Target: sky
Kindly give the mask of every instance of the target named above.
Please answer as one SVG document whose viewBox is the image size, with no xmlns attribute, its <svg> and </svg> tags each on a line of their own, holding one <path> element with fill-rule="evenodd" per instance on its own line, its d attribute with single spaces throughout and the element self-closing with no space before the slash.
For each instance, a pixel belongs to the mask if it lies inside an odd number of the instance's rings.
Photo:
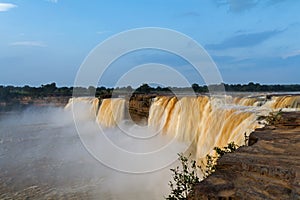
<svg viewBox="0 0 300 200">
<path fill-rule="evenodd" d="M 58 86 L 72 86 L 78 70 L 87 55 L 100 43 L 114 35 L 127 30 L 146 27 L 158 27 L 170 29 L 180 32 L 190 37 L 200 44 L 208 53 L 216 64 L 225 83 L 245 83 L 252 82 L 264 84 L 300 84 L 300 1 L 294 0 L 166 0 L 109 0 L 25 0 L 0 0 L 0 85 L 24 85 L 39 86 L 46 83 L 56 82 Z M 112 87 L 116 81 L 112 77 L 119 72 L 130 69 L 126 65 L 132 66 L 149 62 L 154 62 L 173 66 L 178 70 L 192 83 L 204 84 L 200 77 L 192 70 L 188 69 L 187 64 L 175 56 L 165 52 L 153 51 L 145 51 L 130 54 L 127 58 L 120 58 L 107 72 L 109 78 L 104 78 L 103 85 Z"/>
</svg>

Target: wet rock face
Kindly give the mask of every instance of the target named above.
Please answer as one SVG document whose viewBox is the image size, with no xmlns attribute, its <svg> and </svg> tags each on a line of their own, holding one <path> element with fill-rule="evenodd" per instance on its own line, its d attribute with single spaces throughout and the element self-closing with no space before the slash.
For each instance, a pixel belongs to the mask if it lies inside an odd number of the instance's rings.
<svg viewBox="0 0 300 200">
<path fill-rule="evenodd" d="M 250 135 L 249 142 L 250 146 L 239 148 L 236 152 L 224 155 L 218 162 L 217 168 L 216 172 L 195 186 L 194 190 L 191 194 L 189 199 L 195 200 L 202 199 L 300 199 L 300 112 L 293 113 L 283 113 L 281 122 L 273 126 L 269 126 L 257 130 Z"/>
<path fill-rule="evenodd" d="M 129 104 L 128 108 L 130 117 L 135 123 L 145 125 L 147 124 L 151 102 L 152 100 L 156 95 L 132 95 L 129 100 Z"/>
</svg>

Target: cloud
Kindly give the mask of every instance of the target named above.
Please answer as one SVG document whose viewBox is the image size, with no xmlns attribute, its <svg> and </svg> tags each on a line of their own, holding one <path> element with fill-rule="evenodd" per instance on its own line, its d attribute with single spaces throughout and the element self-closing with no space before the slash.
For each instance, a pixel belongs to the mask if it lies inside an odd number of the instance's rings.
<svg viewBox="0 0 300 200">
<path fill-rule="evenodd" d="M 268 6 L 271 6 L 276 4 L 283 3 L 290 1 L 291 2 L 296 2 L 293 0 L 270 0 L 266 2 Z"/>
<path fill-rule="evenodd" d="M 255 33 L 251 33 L 239 34 L 232 37 L 226 39 L 222 42 L 218 44 L 209 44 L 204 47 L 211 50 L 220 50 L 232 48 L 240 48 L 253 46 L 257 45 L 274 36 L 284 31 L 275 30 L 271 30 L 273 31 L 267 31 Z"/>
<path fill-rule="evenodd" d="M 14 42 L 9 45 L 14 46 L 25 46 L 40 47 L 44 47 L 48 46 L 44 43 L 39 41 L 21 41 L 17 42 Z"/>
<path fill-rule="evenodd" d="M 52 3 L 58 3 L 58 0 L 46 0 Z"/>
<path fill-rule="evenodd" d="M 17 7 L 17 5 L 9 3 L 0 3 L 0 12 L 4 12 L 16 7 Z"/>
<path fill-rule="evenodd" d="M 300 50 L 295 50 L 297 51 L 294 51 L 287 53 L 283 55 L 282 56 L 283 59 L 290 58 L 288 57 L 300 56 Z"/>
<path fill-rule="evenodd" d="M 243 59 L 240 59 L 236 57 L 222 56 L 212 56 L 214 60 L 218 65 L 220 67 L 228 69 L 230 68 L 234 69 L 257 68 L 262 68 L 271 69 L 280 68 L 284 69 L 286 67 L 298 67 L 298 63 L 300 62 L 300 54 L 295 54 L 284 58 L 279 56 L 273 57 L 255 57 Z"/>
<path fill-rule="evenodd" d="M 188 11 L 190 12 L 185 12 L 180 14 L 179 16 L 182 17 L 197 17 L 201 16 L 199 12 L 193 11 Z"/>
<path fill-rule="evenodd" d="M 252 8 L 257 5 L 258 1 L 254 0 L 228 0 L 230 7 L 230 11 L 235 12 L 242 12 L 246 10 L 248 10 Z"/>
<path fill-rule="evenodd" d="M 219 6 L 223 6 L 228 7 L 228 10 L 233 13 L 241 13 L 245 11 L 249 10 L 259 5 L 270 6 L 276 5 L 277 4 L 289 2 L 291 3 L 297 1 L 291 0 L 267 0 L 263 1 L 255 0 L 214 0 L 215 3 Z"/>
<path fill-rule="evenodd" d="M 216 4 L 220 6 L 229 6 L 229 11 L 236 13 L 242 12 L 250 9 L 254 7 L 258 4 L 258 0 L 215 0 Z"/>
<path fill-rule="evenodd" d="M 221 63 L 235 63 L 233 62 L 237 60 L 238 59 L 232 56 L 220 56 L 212 55 L 212 58 L 214 62 Z"/>
</svg>

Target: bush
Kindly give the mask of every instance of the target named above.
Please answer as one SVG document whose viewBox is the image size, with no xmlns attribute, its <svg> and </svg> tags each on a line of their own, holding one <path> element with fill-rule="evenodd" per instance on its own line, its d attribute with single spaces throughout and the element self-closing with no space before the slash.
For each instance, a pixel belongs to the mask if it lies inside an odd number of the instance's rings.
<svg viewBox="0 0 300 200">
<path fill-rule="evenodd" d="M 197 170 L 200 169 L 203 174 L 203 178 L 206 178 L 216 170 L 216 164 L 218 159 L 225 154 L 235 151 L 239 147 L 233 141 L 227 145 L 228 146 L 223 148 L 215 147 L 214 150 L 216 152 L 216 156 L 212 156 L 208 154 L 206 157 L 206 166 L 204 171 L 200 166 L 197 166 L 196 161 L 190 159 L 191 155 L 190 153 L 189 157 L 184 157 L 183 153 L 177 155 L 179 156 L 178 160 L 181 162 L 181 167 L 177 166 L 177 167 L 171 170 L 173 174 L 173 181 L 169 181 L 169 185 L 171 188 L 171 193 L 164 199 L 171 200 L 183 200 L 187 199 L 188 195 L 192 190 L 195 184 L 200 182 L 200 179 L 197 174 Z"/>
<path fill-rule="evenodd" d="M 171 187 L 171 194 L 165 199 L 170 200 L 180 200 L 187 199 L 187 197 L 189 193 L 192 189 L 193 185 L 200 182 L 200 180 L 198 176 L 197 175 L 197 170 L 198 166 L 196 165 L 196 161 L 192 160 L 188 161 L 191 155 L 189 157 L 185 157 L 182 153 L 177 155 L 180 157 L 178 159 L 181 163 L 181 169 L 178 165 L 176 168 L 170 170 L 173 172 L 172 178 L 173 177 L 174 182 L 172 181 L 169 182 L 169 186 Z"/>
<path fill-rule="evenodd" d="M 260 116 L 259 115 L 258 120 L 265 120 L 265 125 L 275 125 L 279 123 L 282 119 L 282 109 L 281 109 L 277 112 L 270 112 L 268 116 Z"/>
<path fill-rule="evenodd" d="M 203 174 L 203 178 L 206 178 L 216 170 L 217 160 L 221 157 L 227 153 L 230 153 L 235 151 L 239 146 L 237 145 L 233 142 L 232 142 L 227 145 L 227 146 L 222 148 L 216 147 L 214 147 L 214 150 L 216 154 L 216 156 L 209 155 L 206 155 L 206 166 L 204 171 L 201 167 L 201 170 Z"/>
</svg>

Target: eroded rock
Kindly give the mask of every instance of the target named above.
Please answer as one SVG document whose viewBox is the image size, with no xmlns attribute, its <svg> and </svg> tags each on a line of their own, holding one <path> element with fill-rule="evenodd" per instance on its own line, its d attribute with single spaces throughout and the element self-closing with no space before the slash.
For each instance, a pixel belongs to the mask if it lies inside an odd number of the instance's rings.
<svg viewBox="0 0 300 200">
<path fill-rule="evenodd" d="M 249 136 L 249 146 L 239 148 L 236 152 L 224 155 L 218 162 L 217 168 L 216 172 L 200 183 L 196 185 L 194 190 L 191 194 L 189 199 L 195 200 L 202 199 L 300 199 L 300 112 L 293 112 L 289 113 L 283 113 L 281 121 L 272 127 L 268 126 L 262 129 L 258 129 Z"/>
</svg>

